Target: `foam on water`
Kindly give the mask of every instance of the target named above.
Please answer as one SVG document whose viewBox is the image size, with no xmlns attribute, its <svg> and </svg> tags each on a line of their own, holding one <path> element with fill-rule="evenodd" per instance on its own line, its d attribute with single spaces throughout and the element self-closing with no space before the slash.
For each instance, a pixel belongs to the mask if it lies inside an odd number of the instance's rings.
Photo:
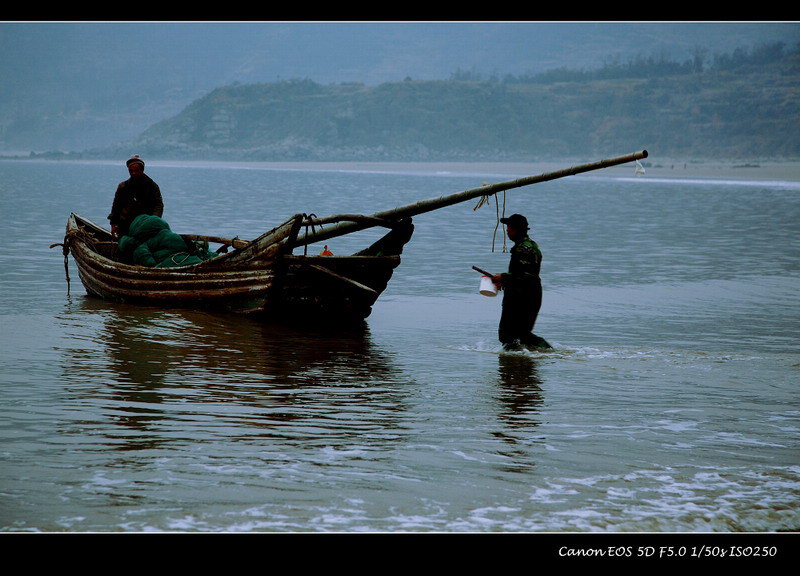
<svg viewBox="0 0 800 576">
<path fill-rule="evenodd" d="M 143 509 L 125 511 L 116 529 L 128 531 L 219 531 L 238 532 L 261 531 L 352 532 L 413 531 L 485 532 L 730 532 L 796 531 L 800 525 L 800 516 L 795 508 L 800 482 L 800 470 L 796 467 L 776 467 L 756 475 L 745 469 L 645 469 L 616 474 L 574 478 L 544 478 L 531 488 L 526 497 L 454 510 L 451 504 L 431 498 L 421 500 L 418 513 L 408 513 L 402 507 L 377 507 L 367 499 L 357 498 L 341 499 L 337 504 L 302 506 L 267 502 L 256 506 L 230 507 L 222 514 L 182 514 L 179 510 Z M 84 517 L 76 516 L 58 520 L 67 529 L 82 524 Z M 157 525 L 149 524 L 147 518 L 155 513 L 166 518 Z M 760 502 L 752 508 L 749 502 Z"/>
</svg>

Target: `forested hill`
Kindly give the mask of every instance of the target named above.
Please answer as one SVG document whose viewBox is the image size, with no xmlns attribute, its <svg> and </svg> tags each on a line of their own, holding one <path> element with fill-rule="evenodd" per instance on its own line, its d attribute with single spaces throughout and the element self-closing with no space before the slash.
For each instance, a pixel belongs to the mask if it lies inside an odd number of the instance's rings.
<svg viewBox="0 0 800 576">
<path fill-rule="evenodd" d="M 163 159 L 318 160 L 454 160 L 530 160 L 624 153 L 644 148 L 661 157 L 686 158 L 800 158 L 800 48 L 777 43 L 704 61 L 701 56 L 683 63 L 659 58 L 638 58 L 625 63 L 615 62 L 593 71 L 556 70 L 528 77 L 477 78 L 460 70 L 444 81 L 417 81 L 410 79 L 371 87 L 361 84 L 320 84 L 308 79 L 221 87 L 193 103 L 175 117 L 155 124 L 132 141 L 113 148 L 86 152 L 86 156 L 126 156 L 133 152 Z"/>
</svg>

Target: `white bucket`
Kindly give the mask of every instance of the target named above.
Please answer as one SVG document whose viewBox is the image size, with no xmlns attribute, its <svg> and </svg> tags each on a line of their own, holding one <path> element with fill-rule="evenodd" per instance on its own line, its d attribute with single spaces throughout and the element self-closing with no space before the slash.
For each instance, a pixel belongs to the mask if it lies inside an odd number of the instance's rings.
<svg viewBox="0 0 800 576">
<path fill-rule="evenodd" d="M 480 294 L 485 295 L 483 296 L 493 297 L 497 296 L 497 287 L 492 281 L 491 277 L 485 275 L 481 277 L 480 288 Z"/>
</svg>

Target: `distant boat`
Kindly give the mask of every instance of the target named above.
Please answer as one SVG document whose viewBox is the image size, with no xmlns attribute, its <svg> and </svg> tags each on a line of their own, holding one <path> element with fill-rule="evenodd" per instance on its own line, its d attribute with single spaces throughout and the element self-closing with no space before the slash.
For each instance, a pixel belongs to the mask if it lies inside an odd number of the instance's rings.
<svg viewBox="0 0 800 576">
<path fill-rule="evenodd" d="M 647 158 L 647 150 L 554 172 L 517 179 L 428 200 L 368 216 L 347 214 L 322 218 L 297 214 L 251 241 L 192 234 L 182 235 L 188 239 L 220 244 L 221 250 L 232 250 L 198 264 L 168 268 L 151 268 L 126 263 L 118 252 L 117 244 L 110 231 L 73 212 L 67 220 L 65 239 L 62 245 L 67 278 L 69 282 L 68 255 L 76 262 L 80 279 L 89 295 L 108 300 L 163 307 L 173 306 L 215 309 L 273 318 L 359 321 L 368 317 L 376 300 L 386 288 L 414 231 L 413 216 L 505 190 Z M 372 245 L 352 255 L 314 255 L 293 253 L 296 248 L 376 226 L 384 226 L 390 231 Z"/>
</svg>

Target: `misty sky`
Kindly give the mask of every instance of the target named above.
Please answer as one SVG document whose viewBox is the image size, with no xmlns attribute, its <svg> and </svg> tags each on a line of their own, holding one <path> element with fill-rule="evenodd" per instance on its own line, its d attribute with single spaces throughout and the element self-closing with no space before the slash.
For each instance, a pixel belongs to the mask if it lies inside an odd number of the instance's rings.
<svg viewBox="0 0 800 576">
<path fill-rule="evenodd" d="M 474 72 L 482 77 L 533 74 L 553 68 L 590 69 L 616 59 L 623 62 L 638 56 L 665 55 L 681 61 L 691 58 L 699 46 L 712 53 L 727 53 L 739 47 L 779 41 L 792 45 L 800 41 L 800 23 L 656 22 L 186 22 L 5 22 L 0 25 L 0 148 L 81 147 L 107 143 L 136 134 L 155 122 L 175 115 L 193 101 L 221 86 L 306 78 L 322 84 L 357 82 L 371 85 L 406 80 L 446 80 L 459 71 Z"/>
</svg>

